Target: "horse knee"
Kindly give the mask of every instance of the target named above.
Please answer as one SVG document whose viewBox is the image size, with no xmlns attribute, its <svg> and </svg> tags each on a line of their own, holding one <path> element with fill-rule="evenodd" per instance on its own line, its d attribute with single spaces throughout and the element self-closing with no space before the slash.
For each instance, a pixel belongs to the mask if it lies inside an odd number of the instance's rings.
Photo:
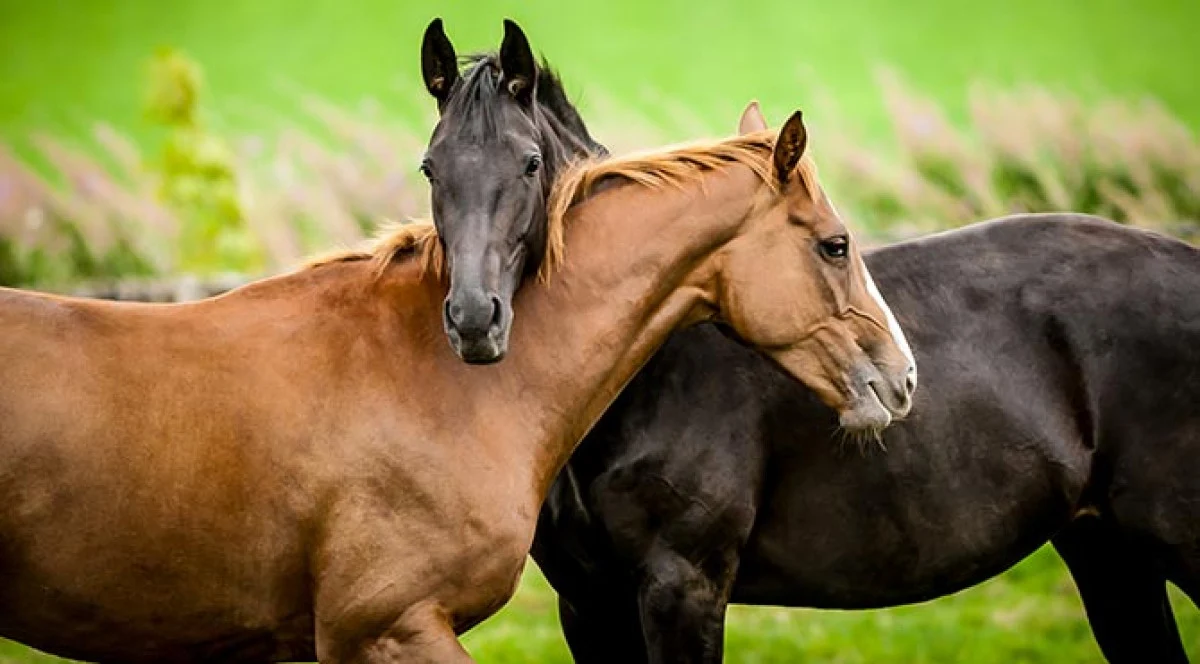
<svg viewBox="0 0 1200 664">
<path fill-rule="evenodd" d="M 692 606 L 707 607 L 715 603 L 724 603 L 734 572 L 733 565 L 727 557 L 713 558 L 711 564 L 696 563 L 676 554 L 656 556 L 646 567 L 643 576 L 641 593 L 646 601 L 681 608 Z"/>
<path fill-rule="evenodd" d="M 723 657 L 724 622 L 731 568 L 723 567 L 717 570 L 708 570 L 677 556 L 658 559 L 646 570 L 639 595 L 639 604 L 650 661 L 695 662 L 720 662 Z"/>
</svg>

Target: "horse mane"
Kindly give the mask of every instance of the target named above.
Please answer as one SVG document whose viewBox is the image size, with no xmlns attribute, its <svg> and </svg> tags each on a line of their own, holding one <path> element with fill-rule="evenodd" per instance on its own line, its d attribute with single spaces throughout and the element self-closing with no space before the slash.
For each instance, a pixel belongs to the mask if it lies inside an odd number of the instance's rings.
<svg viewBox="0 0 1200 664">
<path fill-rule="evenodd" d="M 380 227 L 364 249 L 338 250 L 309 258 L 302 264 L 302 269 L 312 269 L 335 263 L 362 261 L 372 261 L 373 272 L 377 277 L 393 262 L 416 258 L 420 260 L 422 272 L 442 278 L 445 274 L 445 261 L 444 252 L 434 224 L 430 221 L 421 219 L 404 222 L 389 221 Z"/>
<path fill-rule="evenodd" d="M 733 163 L 750 167 L 769 187 L 776 188 L 770 157 L 777 135 L 775 131 L 765 130 L 720 141 L 685 145 L 673 149 L 636 154 L 604 161 L 587 161 L 577 163 L 557 180 L 548 205 L 551 228 L 560 234 L 569 209 L 589 196 L 601 183 L 614 178 L 636 183 L 654 189 L 669 186 L 681 186 L 705 173 Z M 798 166 L 801 179 L 812 197 L 820 196 L 815 164 L 806 154 Z M 559 236 L 557 243 L 560 248 L 562 243 Z"/>
<path fill-rule="evenodd" d="M 560 77 L 544 57 L 538 67 L 538 79 L 535 93 L 537 102 L 560 121 L 565 128 L 575 135 L 587 148 L 590 153 L 605 157 L 610 156 L 607 148 L 595 140 L 591 135 L 582 117 L 568 96 Z"/>
<path fill-rule="evenodd" d="M 564 261 L 564 229 L 568 212 L 572 206 L 583 201 L 603 182 L 617 179 L 654 189 L 670 186 L 681 186 L 721 167 L 736 163 L 749 167 L 770 187 L 776 187 L 770 156 L 777 136 L 775 131 L 767 130 L 720 141 L 689 144 L 665 151 L 639 153 L 605 160 L 589 159 L 576 161 L 557 179 L 547 204 L 548 228 L 545 252 L 538 279 L 546 280 Z M 304 266 L 311 268 L 338 262 L 367 260 L 372 261 L 376 275 L 381 274 L 393 261 L 419 259 L 424 272 L 444 279 L 446 264 L 443 248 L 434 225 L 425 219 L 403 223 L 389 223 L 378 232 L 367 249 L 336 252 L 311 259 Z M 805 154 L 797 168 L 810 196 L 815 198 L 821 195 L 814 162 Z"/>
</svg>

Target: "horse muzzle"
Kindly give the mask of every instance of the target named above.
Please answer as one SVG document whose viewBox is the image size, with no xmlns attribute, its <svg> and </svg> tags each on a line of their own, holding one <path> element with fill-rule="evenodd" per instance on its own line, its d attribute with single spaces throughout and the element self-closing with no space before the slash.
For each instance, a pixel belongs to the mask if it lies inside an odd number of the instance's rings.
<svg viewBox="0 0 1200 664">
<path fill-rule="evenodd" d="M 507 351 L 509 324 L 512 315 L 497 294 L 478 291 L 465 293 L 453 293 L 446 298 L 443 313 L 444 328 L 451 346 L 460 359 L 470 364 L 493 364 L 503 359 Z"/>
<path fill-rule="evenodd" d="M 911 411 L 916 385 L 916 370 L 911 364 L 898 369 L 880 368 L 872 363 L 855 370 L 851 383 L 853 394 L 847 406 L 839 414 L 839 424 L 848 431 L 880 431 L 897 420 L 902 419 Z"/>
</svg>

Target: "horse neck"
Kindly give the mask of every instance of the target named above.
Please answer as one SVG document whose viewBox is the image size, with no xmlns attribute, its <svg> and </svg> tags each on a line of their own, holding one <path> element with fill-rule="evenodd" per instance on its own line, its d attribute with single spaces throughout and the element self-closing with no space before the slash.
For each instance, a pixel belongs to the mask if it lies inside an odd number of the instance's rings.
<svg viewBox="0 0 1200 664">
<path fill-rule="evenodd" d="M 508 359 L 490 369 L 497 380 L 481 390 L 486 396 L 475 411 L 495 433 L 510 425 L 509 459 L 525 457 L 532 469 L 539 502 L 570 453 L 628 381 L 675 329 L 701 320 L 715 312 L 715 253 L 736 234 L 751 212 L 763 183 L 747 166 L 731 165 L 683 186 L 652 192 L 637 184 L 614 187 L 575 207 L 567 224 L 567 263 L 547 284 L 529 283 L 517 293 L 514 303 L 515 318 Z"/>
</svg>

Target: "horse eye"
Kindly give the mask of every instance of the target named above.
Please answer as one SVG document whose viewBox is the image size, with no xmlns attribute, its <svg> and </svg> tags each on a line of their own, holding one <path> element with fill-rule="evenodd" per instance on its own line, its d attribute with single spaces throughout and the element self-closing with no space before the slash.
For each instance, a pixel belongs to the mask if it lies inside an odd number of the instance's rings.
<svg viewBox="0 0 1200 664">
<path fill-rule="evenodd" d="M 421 163 L 419 170 L 421 173 L 427 180 L 432 181 L 433 179 L 433 173 L 430 165 L 427 160 Z"/>
<path fill-rule="evenodd" d="M 543 160 L 539 154 L 533 154 L 528 157 L 524 173 L 525 176 L 530 177 L 537 173 Z"/>
<path fill-rule="evenodd" d="M 821 253 L 826 259 L 833 260 L 842 260 L 848 255 L 849 243 L 847 236 L 835 236 L 819 242 L 819 248 Z"/>
</svg>

